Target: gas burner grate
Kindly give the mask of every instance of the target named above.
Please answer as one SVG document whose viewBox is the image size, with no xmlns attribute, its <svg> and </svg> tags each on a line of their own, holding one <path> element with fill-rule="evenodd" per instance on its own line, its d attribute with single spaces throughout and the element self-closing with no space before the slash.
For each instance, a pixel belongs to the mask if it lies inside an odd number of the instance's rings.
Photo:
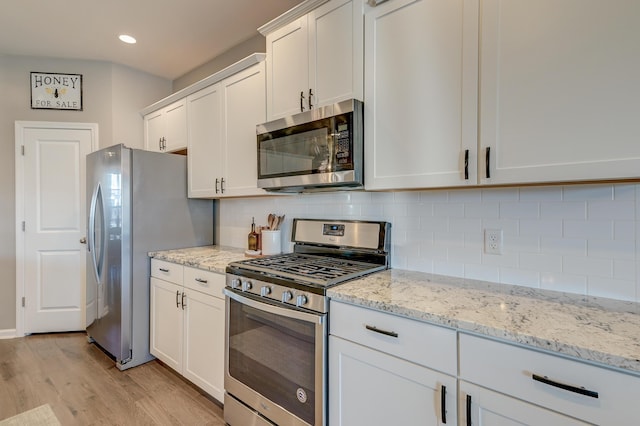
<svg viewBox="0 0 640 426">
<path fill-rule="evenodd" d="M 285 254 L 241 261 L 235 264 L 240 268 L 268 274 L 274 276 L 308 282 L 324 286 L 329 286 L 373 272 L 384 269 L 384 266 L 364 262 L 352 261 L 334 257 L 294 254 Z"/>
</svg>

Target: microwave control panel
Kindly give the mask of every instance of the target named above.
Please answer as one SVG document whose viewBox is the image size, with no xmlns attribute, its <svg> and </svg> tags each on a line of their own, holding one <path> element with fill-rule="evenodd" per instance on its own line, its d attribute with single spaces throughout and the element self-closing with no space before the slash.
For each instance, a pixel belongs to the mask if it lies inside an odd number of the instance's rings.
<svg viewBox="0 0 640 426">
<path fill-rule="evenodd" d="M 336 159 L 338 164 L 348 164 L 351 162 L 350 157 L 350 136 L 349 127 L 347 123 L 338 123 L 336 127 L 337 127 L 335 134 L 336 152 Z"/>
</svg>

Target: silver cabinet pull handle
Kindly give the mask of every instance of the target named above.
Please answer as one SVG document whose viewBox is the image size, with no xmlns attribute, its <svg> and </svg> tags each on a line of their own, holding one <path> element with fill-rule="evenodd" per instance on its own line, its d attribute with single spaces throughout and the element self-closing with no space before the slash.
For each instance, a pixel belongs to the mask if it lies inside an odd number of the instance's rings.
<svg viewBox="0 0 640 426">
<path fill-rule="evenodd" d="M 398 338 L 398 333 L 391 331 L 380 329 L 374 326 L 369 325 L 365 325 L 365 329 L 388 336 L 396 338 Z"/>
<path fill-rule="evenodd" d="M 586 388 L 565 383 L 561 382 L 551 379 L 546 376 L 536 375 L 538 374 L 532 374 L 532 379 L 539 382 L 555 387 L 568 391 L 594 398 L 599 398 L 598 392 L 586 389 Z"/>
<path fill-rule="evenodd" d="M 185 301 L 186 295 L 183 291 L 182 296 L 182 301 L 181 299 L 182 309 L 184 310 L 186 305 Z"/>
<path fill-rule="evenodd" d="M 177 308 L 180 307 L 179 297 L 180 293 L 180 292 L 178 289 L 176 292 L 176 306 Z"/>
</svg>

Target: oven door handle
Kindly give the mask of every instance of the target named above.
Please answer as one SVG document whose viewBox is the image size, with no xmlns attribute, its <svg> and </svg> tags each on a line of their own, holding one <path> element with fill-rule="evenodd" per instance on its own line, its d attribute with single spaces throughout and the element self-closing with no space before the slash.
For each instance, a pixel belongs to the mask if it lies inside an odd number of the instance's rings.
<svg viewBox="0 0 640 426">
<path fill-rule="evenodd" d="M 318 313 L 318 314 L 307 313 L 294 309 L 281 307 L 259 300 L 239 294 L 229 288 L 225 288 L 223 292 L 226 296 L 237 301 L 238 302 L 253 308 L 280 316 L 296 319 L 308 322 L 322 324 L 326 315 Z"/>
</svg>

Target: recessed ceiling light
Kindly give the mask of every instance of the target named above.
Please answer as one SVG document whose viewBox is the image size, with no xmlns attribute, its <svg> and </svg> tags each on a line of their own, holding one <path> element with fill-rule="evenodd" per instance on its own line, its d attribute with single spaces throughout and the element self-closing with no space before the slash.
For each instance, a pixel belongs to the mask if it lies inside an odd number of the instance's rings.
<svg viewBox="0 0 640 426">
<path fill-rule="evenodd" d="M 130 44 L 134 44 L 136 43 L 136 39 L 134 37 L 124 34 L 119 36 L 119 39 L 124 42 Z"/>
</svg>

